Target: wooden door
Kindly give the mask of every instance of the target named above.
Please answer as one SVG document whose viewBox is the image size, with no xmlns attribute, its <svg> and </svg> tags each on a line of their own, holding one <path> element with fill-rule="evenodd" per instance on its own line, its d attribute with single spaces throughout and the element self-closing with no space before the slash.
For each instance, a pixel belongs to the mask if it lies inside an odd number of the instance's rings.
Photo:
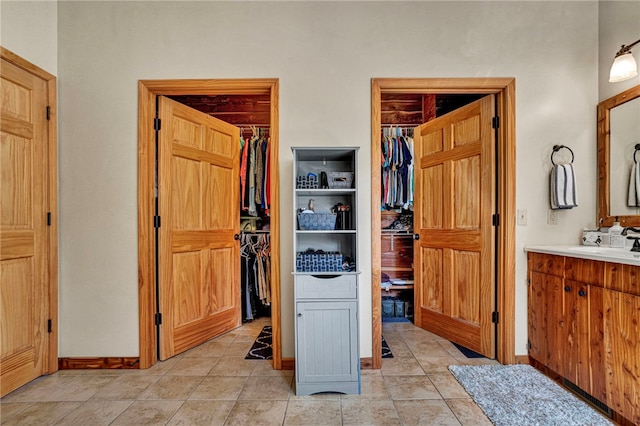
<svg viewBox="0 0 640 426">
<path fill-rule="evenodd" d="M 160 96 L 158 105 L 161 128 L 159 132 L 158 201 L 160 218 L 158 259 L 159 265 L 159 294 L 161 318 L 159 359 L 163 360 L 241 325 L 239 270 L 239 242 L 233 238 L 239 231 L 239 128 L 164 97 Z"/>
<path fill-rule="evenodd" d="M 415 280 L 415 325 L 491 358 L 495 357 L 495 327 L 492 321 L 495 294 L 494 263 L 495 249 L 492 216 L 495 211 L 495 130 L 491 127 L 494 116 L 494 95 L 489 95 L 457 110 L 419 126 L 414 131 L 415 149 L 415 208 L 414 227 L 419 237 L 414 248 Z"/>
<path fill-rule="evenodd" d="M 48 201 L 48 126 L 46 118 L 47 96 L 47 85 L 46 81 L 8 62 L 3 57 L 1 67 L 0 91 L 2 99 L 0 114 L 0 180 L 0 310 L 1 338 L 0 353 L 0 392 L 3 396 L 22 385 L 48 372 L 49 342 L 48 323 L 49 317 L 48 228 L 47 223 Z"/>
</svg>

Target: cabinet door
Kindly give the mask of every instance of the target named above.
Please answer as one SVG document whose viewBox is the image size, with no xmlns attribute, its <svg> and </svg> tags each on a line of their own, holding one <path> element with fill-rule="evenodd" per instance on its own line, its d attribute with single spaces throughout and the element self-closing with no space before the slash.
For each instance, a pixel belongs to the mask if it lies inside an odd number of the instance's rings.
<svg viewBox="0 0 640 426">
<path fill-rule="evenodd" d="M 611 290 L 605 289 L 603 293 L 604 313 L 604 326 L 607 381 L 606 385 L 607 393 L 607 405 L 620 414 L 635 423 L 640 425 L 640 300 L 640 296 L 635 296 Z"/>
<path fill-rule="evenodd" d="M 576 281 L 564 280 L 564 305 L 563 310 L 565 314 L 564 324 L 561 335 L 564 342 L 565 353 L 562 358 L 561 371 L 557 372 L 587 392 L 590 390 L 589 365 L 589 320 L 588 285 Z"/>
<path fill-rule="evenodd" d="M 564 376 L 564 360 L 566 349 L 566 343 L 567 338 L 565 318 L 565 311 L 563 281 L 561 277 L 546 275 L 545 286 L 547 290 L 545 296 L 545 315 L 547 342 L 546 365 L 552 370 Z"/>
<path fill-rule="evenodd" d="M 555 278 L 552 276 L 537 272 L 531 272 L 528 299 L 528 326 L 529 356 L 542 363 L 546 363 L 547 359 L 547 335 L 546 304 L 547 279 Z"/>
<path fill-rule="evenodd" d="M 298 380 L 302 383 L 336 382 L 358 380 L 358 343 L 357 334 L 356 301 L 323 301 L 321 302 L 297 302 L 296 307 L 297 335 L 296 358 L 296 367 Z"/>
</svg>

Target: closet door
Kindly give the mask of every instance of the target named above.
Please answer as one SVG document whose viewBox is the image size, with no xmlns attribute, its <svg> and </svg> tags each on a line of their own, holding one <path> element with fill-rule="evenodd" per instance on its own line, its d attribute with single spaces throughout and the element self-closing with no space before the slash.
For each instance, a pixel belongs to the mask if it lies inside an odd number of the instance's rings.
<svg viewBox="0 0 640 426">
<path fill-rule="evenodd" d="M 416 162 L 415 169 L 415 198 L 414 226 L 419 236 L 414 248 L 415 282 L 415 325 L 491 358 L 495 357 L 495 330 L 492 318 L 494 303 L 494 229 L 492 225 L 492 216 L 495 203 L 495 132 L 491 125 L 494 114 L 494 96 L 490 95 L 450 113 L 417 127 L 414 132 Z"/>
<path fill-rule="evenodd" d="M 159 282 L 158 287 L 161 317 L 159 347 L 161 361 L 236 327 L 241 324 L 239 269 L 239 242 L 233 238 L 239 231 L 239 128 L 164 97 L 159 97 L 159 116 L 161 123 L 159 134 L 158 187 L 158 209 L 160 218 L 159 239 Z"/>
</svg>

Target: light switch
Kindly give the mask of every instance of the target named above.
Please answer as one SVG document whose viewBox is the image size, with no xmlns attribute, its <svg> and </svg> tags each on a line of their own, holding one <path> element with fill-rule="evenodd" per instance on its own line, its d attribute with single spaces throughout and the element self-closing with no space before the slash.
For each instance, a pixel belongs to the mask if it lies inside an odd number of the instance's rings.
<svg viewBox="0 0 640 426">
<path fill-rule="evenodd" d="M 517 225 L 522 226 L 526 226 L 527 224 L 527 210 L 525 209 L 518 209 L 517 212 Z"/>
</svg>

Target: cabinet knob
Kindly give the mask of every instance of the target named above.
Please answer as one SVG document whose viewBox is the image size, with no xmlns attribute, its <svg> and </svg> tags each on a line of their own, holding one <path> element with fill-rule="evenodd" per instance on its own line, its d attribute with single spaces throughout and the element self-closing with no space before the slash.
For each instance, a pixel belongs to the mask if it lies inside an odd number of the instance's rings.
<svg viewBox="0 0 640 426">
<path fill-rule="evenodd" d="M 586 296 L 586 294 L 587 294 L 585 290 L 579 290 L 578 295 L 582 297 Z"/>
<path fill-rule="evenodd" d="M 571 291 L 571 287 L 569 286 L 565 286 L 564 289 L 565 292 L 567 292 Z"/>
</svg>

